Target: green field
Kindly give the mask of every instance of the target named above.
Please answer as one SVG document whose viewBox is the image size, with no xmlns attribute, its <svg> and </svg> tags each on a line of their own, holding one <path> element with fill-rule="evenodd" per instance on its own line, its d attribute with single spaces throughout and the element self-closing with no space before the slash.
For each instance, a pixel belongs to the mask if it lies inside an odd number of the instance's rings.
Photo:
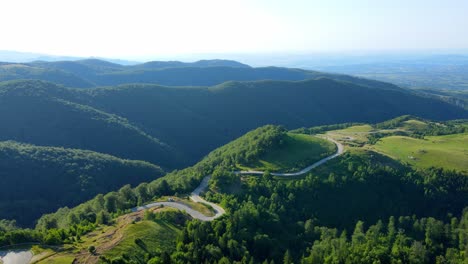
<svg viewBox="0 0 468 264">
<path fill-rule="evenodd" d="M 283 140 L 282 146 L 271 151 L 262 156 L 259 160 L 250 164 L 239 164 L 237 168 L 244 170 L 260 170 L 264 171 L 267 170 L 272 172 L 289 171 L 294 171 L 302 169 L 312 163 L 332 154 L 336 151 L 336 145 L 329 141 L 321 138 L 303 134 L 299 134 L 287 133 Z"/>
<path fill-rule="evenodd" d="M 403 128 L 409 130 L 423 130 L 427 128 L 428 126 L 428 124 L 422 121 L 418 120 L 411 119 L 403 122 Z"/>
<path fill-rule="evenodd" d="M 355 147 L 361 146 L 368 142 L 368 137 L 369 133 L 373 130 L 372 126 L 368 125 L 359 125 L 355 126 L 352 126 L 344 129 L 328 131 L 326 134 L 334 139 L 339 141 L 344 144 L 350 146 L 357 146 Z"/>
<path fill-rule="evenodd" d="M 358 126 L 353 126 L 337 131 L 346 132 L 354 132 L 358 133 L 363 132 L 369 132 L 373 130 L 373 127 L 370 125 L 356 125 Z"/>
<path fill-rule="evenodd" d="M 468 172 L 468 134 L 453 134 L 455 135 L 437 136 L 429 136 L 424 139 L 419 139 L 402 136 L 392 136 L 383 138 L 370 148 L 386 155 L 417 167 L 425 168 L 433 166 L 459 170 L 460 171 Z"/>
<path fill-rule="evenodd" d="M 103 256 L 111 260 L 120 257 L 124 254 L 129 258 L 134 259 L 141 259 L 148 254 L 155 255 L 157 252 L 170 251 L 176 247 L 175 242 L 180 230 L 177 226 L 163 220 L 149 221 L 145 220 L 141 221 L 144 213 L 140 212 L 121 216 L 117 219 L 117 223 L 111 226 L 103 226 L 88 234 L 82 237 L 80 242 L 70 246 L 66 249 L 56 251 L 49 249 L 44 249 L 36 247 L 34 251 L 35 257 L 34 263 L 65 264 L 70 264 L 76 261 L 79 263 L 96 263 L 99 257 Z M 95 246 L 99 253 L 94 255 L 89 254 L 88 249 L 91 245 Z"/>
<path fill-rule="evenodd" d="M 164 251 L 168 251 L 175 248 L 175 241 L 179 231 L 179 229 L 173 225 L 162 221 L 155 222 L 151 221 L 144 221 L 129 225 L 128 225 L 124 231 L 122 240 L 114 247 L 110 251 L 105 252 L 105 256 L 111 259 L 125 254 L 131 257 L 136 257 L 143 256 L 148 252 L 155 252 L 155 250 Z M 142 245 L 136 245 L 135 239 L 139 238 L 143 242 Z"/>
</svg>

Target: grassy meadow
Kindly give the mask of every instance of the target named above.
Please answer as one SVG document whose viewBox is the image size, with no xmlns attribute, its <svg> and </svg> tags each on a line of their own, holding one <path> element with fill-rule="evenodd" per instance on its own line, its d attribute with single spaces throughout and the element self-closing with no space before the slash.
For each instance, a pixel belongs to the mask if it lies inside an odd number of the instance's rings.
<svg viewBox="0 0 468 264">
<path fill-rule="evenodd" d="M 468 134 L 452 134 L 454 135 L 436 136 L 429 136 L 424 139 L 419 139 L 402 136 L 392 136 L 383 138 L 370 148 L 387 155 L 398 160 L 412 165 L 417 167 L 426 168 L 433 166 L 468 172 Z"/>
<path fill-rule="evenodd" d="M 249 164 L 239 164 L 237 168 L 244 170 L 260 170 L 274 172 L 294 171 L 302 169 L 314 162 L 334 153 L 336 150 L 335 144 L 325 139 L 303 134 L 299 134 L 287 133 L 283 141 L 282 146 L 267 153 L 258 160 Z"/>
</svg>

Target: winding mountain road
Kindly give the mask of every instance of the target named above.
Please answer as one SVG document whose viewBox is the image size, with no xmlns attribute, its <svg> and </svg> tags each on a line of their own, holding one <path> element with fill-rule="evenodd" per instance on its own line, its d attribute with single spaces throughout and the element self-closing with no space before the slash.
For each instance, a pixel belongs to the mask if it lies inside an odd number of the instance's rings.
<svg viewBox="0 0 468 264">
<path fill-rule="evenodd" d="M 205 200 L 198 195 L 202 192 L 207 188 L 209 180 L 211 176 L 206 176 L 202 181 L 198 187 L 191 193 L 190 198 L 193 202 L 208 204 L 213 208 L 215 212 L 215 216 L 207 216 L 196 210 L 195 210 L 183 203 L 175 201 L 159 202 L 150 203 L 143 206 L 133 208 L 132 211 L 135 212 L 151 208 L 163 206 L 171 207 L 179 210 L 184 211 L 194 218 L 204 221 L 211 221 L 225 214 L 225 210 L 217 204 L 212 203 Z"/>
<path fill-rule="evenodd" d="M 225 210 L 218 205 L 207 201 L 203 199 L 200 195 L 208 187 L 208 183 L 210 179 L 211 175 L 207 175 L 209 176 L 204 177 L 202 181 L 198 187 L 191 193 L 190 198 L 194 202 L 207 204 L 213 208 L 215 212 L 215 216 L 207 216 L 198 211 L 191 208 L 185 204 L 176 201 L 158 202 L 151 203 L 146 205 L 133 208 L 132 209 L 133 212 L 144 210 L 151 208 L 163 206 L 171 207 L 186 212 L 191 216 L 202 221 L 211 221 L 215 219 L 220 217 L 225 214 Z M 272 175 L 282 177 L 291 177 L 298 176 L 302 175 L 332 159 L 344 153 L 344 148 L 342 144 L 329 137 L 321 137 L 334 143 L 337 147 L 337 151 L 332 155 L 320 160 L 305 168 L 300 171 L 293 173 L 271 173 Z M 233 173 L 240 175 L 262 175 L 265 173 L 262 171 L 236 171 Z"/>
</svg>

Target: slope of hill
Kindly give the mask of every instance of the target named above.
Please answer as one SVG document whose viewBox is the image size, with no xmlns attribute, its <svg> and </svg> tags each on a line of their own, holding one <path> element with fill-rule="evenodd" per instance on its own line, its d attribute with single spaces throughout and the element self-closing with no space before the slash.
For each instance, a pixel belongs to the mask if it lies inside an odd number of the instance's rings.
<svg viewBox="0 0 468 264">
<path fill-rule="evenodd" d="M 448 169 L 453 169 L 462 171 L 468 175 L 468 151 L 468 134 L 454 134 L 456 135 L 431 136 L 420 139 L 404 136 L 390 136 L 380 139 L 375 145 L 375 150 L 383 153 L 407 163 L 420 167 L 444 167 Z"/>
<path fill-rule="evenodd" d="M 141 182 L 153 180 L 164 173 L 159 167 L 149 163 L 141 161 L 124 160 L 108 155 L 84 150 L 37 146 L 8 141 L 0 143 L 0 177 L 2 181 L 2 190 L 0 194 L 0 218 L 16 219 L 19 224 L 31 226 L 40 215 L 53 211 L 62 206 L 73 206 L 90 198 L 97 194 L 117 189 L 126 184 L 136 185 Z"/>
<path fill-rule="evenodd" d="M 327 259 L 344 260 L 350 263 L 400 261 L 417 258 L 430 263 L 440 260 L 463 263 L 466 246 L 465 238 L 468 233 L 468 212 L 466 208 L 468 199 L 468 177 L 453 171 L 433 169 L 414 169 L 372 151 L 350 147 L 345 154 L 330 161 L 299 178 L 275 178 L 270 175 L 254 176 L 233 174 L 229 170 L 245 158 L 256 159 L 276 148 L 287 131 L 276 126 L 265 126 L 250 132 L 238 139 L 212 152 L 204 159 L 193 167 L 171 173 L 150 183 L 97 197 L 72 209 L 62 209 L 53 214 L 43 216 L 39 221 L 35 231 L 21 230 L 0 233 L 0 243 L 12 243 L 7 238 L 14 237 L 19 241 L 28 239 L 45 243 L 66 243 L 66 251 L 59 253 L 78 263 L 89 260 L 108 262 L 130 263 L 138 261 L 151 263 L 161 261 L 181 263 L 203 263 L 208 261 L 229 262 L 237 261 L 258 263 L 285 260 L 295 263 L 306 261 L 323 263 Z M 162 235 L 149 242 L 146 232 L 138 232 L 139 227 L 146 226 L 151 233 L 155 225 L 148 222 L 163 218 L 164 214 L 145 213 L 144 220 L 133 213 L 114 219 L 120 224 L 122 218 L 132 217 L 134 225 L 127 225 L 122 230 L 134 229 L 132 240 L 127 239 L 120 245 L 110 249 L 100 248 L 96 255 L 86 252 L 84 245 L 101 240 L 100 231 L 82 241 L 78 238 L 97 228 L 106 234 L 106 230 L 114 228 L 112 219 L 99 217 L 90 224 L 91 215 L 111 215 L 141 203 L 149 202 L 166 193 L 181 193 L 191 191 L 203 175 L 213 175 L 210 190 L 205 194 L 206 198 L 223 206 L 227 210 L 224 216 L 212 222 L 189 221 L 181 226 L 180 234 L 172 246 L 164 242 L 166 234 L 171 229 L 171 224 L 164 227 Z M 371 126 L 352 127 L 341 133 L 366 133 L 376 128 Z M 427 130 L 420 123 L 405 119 L 408 129 Z M 394 124 L 393 120 L 384 125 Z M 145 245 L 152 245 L 145 250 Z M 109 201 L 120 201 L 113 204 Z"/>
<path fill-rule="evenodd" d="M 336 152 L 336 146 L 331 142 L 321 138 L 308 135 L 300 134 L 285 133 L 279 140 L 277 147 L 270 147 L 268 151 L 256 159 L 242 161 L 236 166 L 241 170 L 251 170 L 275 172 L 295 172 L 300 170 L 327 156 L 329 156 Z"/>
<path fill-rule="evenodd" d="M 83 91 L 91 96 L 89 104 L 93 106 L 129 119 L 147 129 L 152 135 L 198 158 L 216 147 L 228 142 L 249 130 L 267 124 L 280 124 L 289 129 L 306 126 L 350 122 L 376 122 L 404 114 L 412 114 L 435 119 L 450 119 L 467 117 L 468 111 L 453 106 L 435 99 L 425 98 L 403 90 L 391 90 L 376 88 L 322 78 L 313 80 L 295 82 L 281 81 L 231 82 L 208 88 L 173 88 L 145 85 L 132 85 Z M 134 104 L 128 102 L 139 102 Z"/>
<path fill-rule="evenodd" d="M 302 80 L 312 77 L 306 71 L 273 67 L 261 68 L 218 67 L 185 67 L 183 68 L 165 68 L 153 70 L 130 70 L 118 72 L 105 73 L 95 76 L 94 82 L 101 86 L 110 86 L 129 83 L 149 83 L 173 86 L 208 86 L 220 84 L 227 81 L 250 81 L 271 79 L 272 80 Z"/>
<path fill-rule="evenodd" d="M 71 72 L 58 68 L 49 68 L 39 67 L 32 65 L 31 66 L 24 64 L 2 64 L 0 67 L 0 81 L 16 80 L 21 79 L 39 79 L 44 81 L 48 81 L 64 85 L 69 87 L 84 88 L 89 88 L 95 85 L 88 81 L 83 78 L 76 75 Z"/>
<path fill-rule="evenodd" d="M 0 134 L 0 140 L 13 140 L 40 145 L 87 149 L 130 159 L 146 160 L 165 167 L 174 168 L 181 160 L 173 148 L 144 132 L 139 128 L 131 124 L 124 118 L 75 102 L 79 95 L 72 91 L 52 84 L 39 81 L 14 81 L 0 84 L 0 120 L 2 127 Z"/>
<path fill-rule="evenodd" d="M 229 82 L 217 86 L 181 88 L 146 85 L 129 85 L 110 88 L 86 89 L 66 89 L 53 84 L 39 81 L 21 81 L 7 82 L 0 85 L 0 120 L 5 127 L 0 132 L 0 140 L 13 140 L 40 145 L 59 146 L 92 150 L 124 158 L 144 160 L 169 168 L 179 168 L 204 156 L 211 150 L 241 135 L 251 129 L 267 124 L 280 124 L 289 129 L 316 125 L 349 122 L 376 122 L 404 114 L 411 114 L 439 120 L 468 117 L 468 111 L 438 100 L 419 96 L 406 90 L 385 88 L 321 78 L 313 80 L 292 82 L 285 81 Z"/>
<path fill-rule="evenodd" d="M 446 90 L 424 89 L 418 89 L 417 91 L 420 93 L 440 99 L 458 106 L 463 108 L 468 109 L 468 90 Z"/>
</svg>

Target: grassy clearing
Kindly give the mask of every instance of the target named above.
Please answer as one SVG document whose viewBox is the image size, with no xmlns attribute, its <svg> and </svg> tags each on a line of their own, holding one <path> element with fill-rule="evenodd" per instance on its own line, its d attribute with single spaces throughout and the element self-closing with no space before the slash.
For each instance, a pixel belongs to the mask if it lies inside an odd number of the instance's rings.
<svg viewBox="0 0 468 264">
<path fill-rule="evenodd" d="M 327 132 L 327 135 L 340 142 L 349 146 L 359 147 L 363 145 L 368 142 L 368 138 L 369 132 L 371 132 L 373 128 L 369 125 L 361 125 L 349 127 L 345 129 L 331 131 Z"/>
<path fill-rule="evenodd" d="M 143 221 L 134 224 L 128 225 L 123 232 L 122 240 L 112 249 L 104 253 L 105 256 L 111 259 L 125 254 L 131 258 L 138 258 L 145 255 L 147 253 L 154 253 L 157 251 L 168 251 L 174 248 L 176 238 L 180 230 L 175 226 L 162 221 L 155 222 L 151 221 Z M 140 243 L 135 243 L 137 238 L 143 242 Z"/>
<path fill-rule="evenodd" d="M 411 119 L 403 122 L 403 126 L 402 128 L 409 130 L 423 130 L 427 128 L 428 126 L 428 124 L 422 121 L 418 120 Z"/>
<path fill-rule="evenodd" d="M 274 172 L 285 171 L 294 171 L 299 170 L 324 157 L 330 155 L 336 151 L 336 146 L 327 140 L 308 135 L 287 133 L 284 139 L 282 146 L 269 152 L 264 155 L 257 161 L 246 165 L 240 163 L 237 167 L 242 170 L 266 170 Z"/>
<path fill-rule="evenodd" d="M 356 126 L 353 126 L 340 130 L 339 131 L 347 133 L 356 132 L 369 132 L 373 130 L 373 127 L 370 125 L 360 125 Z"/>
<path fill-rule="evenodd" d="M 468 173 L 468 134 L 453 134 L 455 135 L 437 136 L 430 136 L 423 139 L 418 139 L 401 136 L 392 136 L 383 138 L 370 148 L 401 161 L 417 167 L 425 168 L 433 166 L 442 167 L 449 169 L 454 169 Z"/>
<path fill-rule="evenodd" d="M 418 139 L 394 134 L 397 132 L 406 131 L 423 131 L 428 128 L 428 124 L 422 121 L 411 119 L 402 123 L 399 127 L 392 129 L 374 130 L 369 126 L 355 126 L 346 129 L 331 131 L 326 134 L 335 139 L 348 146 L 348 151 L 357 150 L 369 150 L 378 152 L 398 161 L 416 167 L 423 168 L 427 168 L 432 166 L 450 169 L 454 169 L 468 173 L 468 134 L 457 134 L 441 136 L 428 136 L 423 139 Z M 382 138 L 374 145 L 369 145 L 369 137 L 374 131 L 387 136 Z"/>
<path fill-rule="evenodd" d="M 141 211 L 120 216 L 112 226 L 100 226 L 94 231 L 82 237 L 80 242 L 58 251 L 43 249 L 35 250 L 40 254 L 44 254 L 36 263 L 72 263 L 76 261 L 79 263 L 97 263 L 100 255 L 111 259 L 119 256 L 125 253 L 129 257 L 137 259 L 143 258 L 146 253 L 154 253 L 157 251 L 163 251 L 175 247 L 175 240 L 180 230 L 174 225 L 159 219 L 156 222 L 143 220 L 144 215 L 144 211 Z M 169 208 L 154 208 L 149 210 L 157 212 L 166 211 L 175 209 Z M 92 245 L 96 247 L 97 254 L 93 255 L 88 252 L 88 248 Z M 140 240 L 138 245 L 135 243 L 137 239 Z"/>
</svg>

